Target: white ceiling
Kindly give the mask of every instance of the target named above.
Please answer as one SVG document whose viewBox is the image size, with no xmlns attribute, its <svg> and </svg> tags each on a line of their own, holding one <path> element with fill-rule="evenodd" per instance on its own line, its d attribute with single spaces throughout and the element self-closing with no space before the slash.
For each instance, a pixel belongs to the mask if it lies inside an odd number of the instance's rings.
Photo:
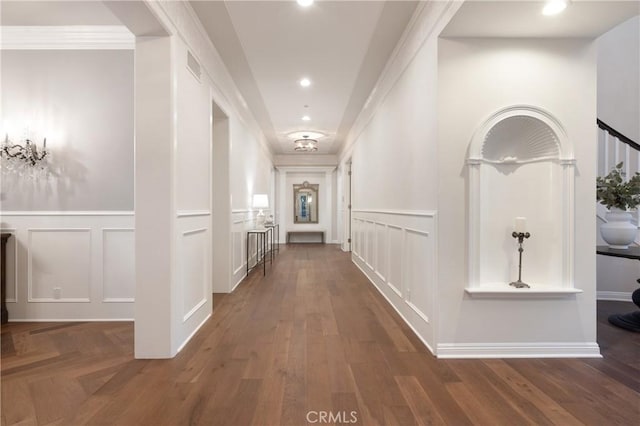
<svg viewBox="0 0 640 426">
<path fill-rule="evenodd" d="M 484 1 L 472 0 L 464 3 L 442 33 L 442 37 L 531 37 L 560 38 L 597 37 L 622 22 L 640 13 L 640 0 L 615 1 L 573 0 L 563 12 L 555 16 L 543 16 L 542 11 L 545 1 Z"/>
<path fill-rule="evenodd" d="M 26 0 L 15 1 L 1 0 L 0 23 L 7 26 L 64 26 L 81 25 L 85 26 L 98 25 L 123 25 L 101 1 L 92 0 L 84 1 L 32 1 Z"/>
<path fill-rule="evenodd" d="M 337 153 L 340 147 L 414 12 L 417 2 L 393 1 L 318 1 L 309 8 L 300 7 L 295 1 L 237 1 L 225 2 L 191 1 L 192 5 L 219 52 L 276 154 L 293 154 L 293 141 L 286 136 L 290 131 L 309 130 L 325 133 L 327 137 L 320 139 L 318 153 Z M 298 82 L 304 76 L 313 81 L 310 87 L 302 88 Z M 310 115 L 311 121 L 305 122 L 300 119 L 304 115 Z"/>
<path fill-rule="evenodd" d="M 318 1 L 309 8 L 301 8 L 294 0 L 278 1 L 229 1 L 195 0 L 190 2 L 199 17 L 276 154 L 293 154 L 293 142 L 285 136 L 288 132 L 303 130 L 319 131 L 328 135 L 319 142 L 319 154 L 334 154 L 338 153 L 351 127 L 416 9 L 417 1 Z M 466 0 L 442 34 L 446 37 L 597 37 L 616 25 L 640 13 L 640 1 L 607 1 L 573 0 L 565 12 L 552 18 L 541 15 L 543 1 L 498 1 Z M 121 25 L 121 21 L 100 1 L 1 1 L 1 25 Z M 309 88 L 301 88 L 297 82 L 304 76 L 313 80 Z M 302 115 L 309 115 L 312 121 L 302 122 Z"/>
</svg>

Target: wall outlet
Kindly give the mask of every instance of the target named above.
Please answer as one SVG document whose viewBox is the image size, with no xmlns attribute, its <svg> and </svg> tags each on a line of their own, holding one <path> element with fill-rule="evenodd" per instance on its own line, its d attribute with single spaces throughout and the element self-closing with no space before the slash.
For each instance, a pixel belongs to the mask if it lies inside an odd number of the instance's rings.
<svg viewBox="0 0 640 426">
<path fill-rule="evenodd" d="M 61 287 L 54 287 L 53 290 L 53 298 L 56 299 L 56 300 L 61 298 L 61 291 L 62 291 Z"/>
</svg>

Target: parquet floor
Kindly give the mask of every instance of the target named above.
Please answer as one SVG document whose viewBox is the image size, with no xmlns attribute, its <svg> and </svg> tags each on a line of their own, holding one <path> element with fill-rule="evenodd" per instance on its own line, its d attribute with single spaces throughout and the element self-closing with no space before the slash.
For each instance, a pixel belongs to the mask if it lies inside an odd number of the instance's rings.
<svg viewBox="0 0 640 426">
<path fill-rule="evenodd" d="M 632 309 L 631 304 L 599 303 L 599 339 L 605 359 L 503 360 L 435 360 L 360 272 L 336 246 L 291 245 L 281 251 L 267 277 L 255 271 L 232 295 L 214 295 L 214 315 L 180 354 L 172 360 L 133 360 L 133 327 L 131 323 L 13 323 L 2 327 L 1 385 L 3 425 L 232 425 L 287 425 L 326 424 L 399 425 L 428 424 L 467 425 L 589 424 L 594 425 L 640 425 L 640 335 L 616 329 L 606 323 L 606 314 Z"/>
</svg>

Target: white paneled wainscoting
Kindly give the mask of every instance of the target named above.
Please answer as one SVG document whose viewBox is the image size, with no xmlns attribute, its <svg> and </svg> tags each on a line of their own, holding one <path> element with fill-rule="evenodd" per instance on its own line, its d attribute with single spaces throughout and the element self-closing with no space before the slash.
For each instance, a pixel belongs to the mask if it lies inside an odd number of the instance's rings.
<svg viewBox="0 0 640 426">
<path fill-rule="evenodd" d="M 7 244 L 7 308 L 9 312 L 9 321 L 75 321 L 98 320 L 134 320 L 135 270 L 134 247 L 135 241 L 133 212 L 96 212 L 3 212 L 0 221 L 1 231 L 13 233 Z"/>
<path fill-rule="evenodd" d="M 353 253 L 352 258 L 356 264 L 433 353 L 436 346 L 437 290 L 436 223 L 437 217 L 434 211 L 359 210 L 353 210 L 352 249 Z"/>
</svg>

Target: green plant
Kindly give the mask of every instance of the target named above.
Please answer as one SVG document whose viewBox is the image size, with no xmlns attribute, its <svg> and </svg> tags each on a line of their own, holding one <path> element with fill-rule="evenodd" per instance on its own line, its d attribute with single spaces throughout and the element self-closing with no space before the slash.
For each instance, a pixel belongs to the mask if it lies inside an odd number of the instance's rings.
<svg viewBox="0 0 640 426">
<path fill-rule="evenodd" d="M 626 182 L 623 178 L 623 162 L 619 162 L 609 174 L 603 177 L 597 177 L 596 181 L 597 187 L 597 200 L 609 209 L 615 207 L 623 210 L 632 209 L 640 204 L 640 173 L 636 172 L 634 176 Z"/>
</svg>

